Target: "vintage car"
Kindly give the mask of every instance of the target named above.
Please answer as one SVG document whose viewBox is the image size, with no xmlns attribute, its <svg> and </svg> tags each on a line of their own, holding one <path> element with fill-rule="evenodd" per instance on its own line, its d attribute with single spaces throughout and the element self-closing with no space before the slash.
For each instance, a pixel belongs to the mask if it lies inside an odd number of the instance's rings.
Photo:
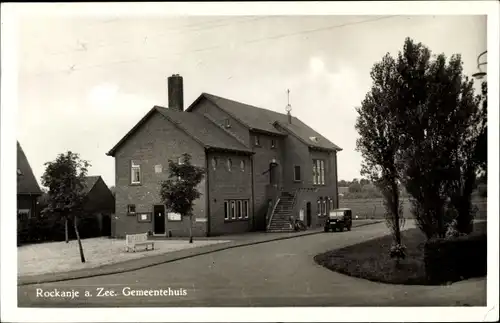
<svg viewBox="0 0 500 323">
<path fill-rule="evenodd" d="M 341 208 L 337 209 L 331 210 L 329 216 L 326 220 L 324 228 L 325 233 L 331 230 L 336 232 L 338 228 L 341 232 L 345 228 L 350 232 L 352 225 L 352 210 L 347 208 Z"/>
</svg>

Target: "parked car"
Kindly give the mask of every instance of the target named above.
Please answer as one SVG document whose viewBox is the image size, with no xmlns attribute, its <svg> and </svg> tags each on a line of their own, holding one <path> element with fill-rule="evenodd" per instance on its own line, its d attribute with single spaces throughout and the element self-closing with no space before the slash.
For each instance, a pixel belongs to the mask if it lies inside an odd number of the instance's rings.
<svg viewBox="0 0 500 323">
<path fill-rule="evenodd" d="M 350 232 L 352 225 L 352 210 L 348 208 L 338 208 L 340 209 L 335 209 L 331 211 L 325 223 L 324 230 L 325 232 L 329 232 L 330 230 L 335 231 L 339 230 L 343 231 L 345 227 Z"/>
</svg>

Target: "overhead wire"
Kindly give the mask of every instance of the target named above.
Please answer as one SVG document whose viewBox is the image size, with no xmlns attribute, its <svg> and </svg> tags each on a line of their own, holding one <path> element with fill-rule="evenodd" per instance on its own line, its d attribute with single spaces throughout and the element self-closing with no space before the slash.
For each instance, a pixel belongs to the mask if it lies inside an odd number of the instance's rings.
<svg viewBox="0 0 500 323">
<path fill-rule="evenodd" d="M 88 66 L 80 68 L 74 68 L 47 72 L 43 72 L 32 74 L 32 76 L 37 76 L 51 74 L 70 73 L 98 68 L 108 67 L 121 64 L 124 64 L 142 61 L 161 60 L 169 59 L 170 58 L 181 55 L 186 55 L 192 53 L 197 53 L 205 51 L 215 50 L 220 48 L 227 47 L 227 45 L 214 45 L 205 47 L 186 51 L 182 51 L 169 53 L 165 53 L 161 55 L 156 55 L 148 57 L 129 59 L 125 60 L 110 62 Z M 279 34 L 245 41 L 235 44 L 233 48 L 240 48 L 246 45 L 261 42 L 306 34 L 308 34 L 330 30 L 354 25 L 358 25 L 397 17 L 401 15 L 392 15 L 390 16 L 386 16 L 362 20 L 361 21 L 349 22 L 341 24 L 333 25 L 311 29 L 288 33 Z"/>
</svg>

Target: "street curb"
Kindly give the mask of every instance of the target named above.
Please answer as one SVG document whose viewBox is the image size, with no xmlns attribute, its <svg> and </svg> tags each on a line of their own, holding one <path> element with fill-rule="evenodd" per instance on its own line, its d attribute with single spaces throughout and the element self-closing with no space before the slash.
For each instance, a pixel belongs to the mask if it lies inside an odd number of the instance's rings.
<svg viewBox="0 0 500 323">
<path fill-rule="evenodd" d="M 177 252 L 186 254 L 175 256 L 175 252 L 150 257 L 150 263 L 143 263 L 148 258 L 142 259 L 135 259 L 94 268 L 84 269 L 76 271 L 64 272 L 53 274 L 45 274 L 33 276 L 18 277 L 18 286 L 35 285 L 35 284 L 59 282 L 79 279 L 103 276 L 134 271 L 176 261 L 195 257 L 225 250 L 276 241 L 284 240 L 323 233 L 323 229 L 318 231 L 306 232 L 295 235 L 284 236 L 254 241 L 240 242 L 231 242 L 205 246 L 191 249 L 180 250 Z M 354 227 L 359 227 L 376 224 L 383 222 L 382 220 L 375 220 L 372 222 L 360 224 Z M 134 262 L 140 263 L 126 268 L 113 268 L 119 265 L 124 265 L 133 263 Z M 44 277 L 49 275 L 52 277 Z M 139 261 L 142 260 L 142 265 Z"/>
</svg>

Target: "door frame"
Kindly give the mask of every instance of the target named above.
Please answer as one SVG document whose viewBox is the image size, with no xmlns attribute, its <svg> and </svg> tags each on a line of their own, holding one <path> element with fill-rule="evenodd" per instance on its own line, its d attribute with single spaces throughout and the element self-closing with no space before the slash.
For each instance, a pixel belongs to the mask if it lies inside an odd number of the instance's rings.
<svg viewBox="0 0 500 323">
<path fill-rule="evenodd" d="M 167 217 L 165 205 L 161 204 L 154 204 L 152 207 L 152 235 L 155 236 L 166 236 L 167 234 L 167 222 L 166 217 Z M 155 233 L 155 207 L 159 207 L 157 206 L 162 206 L 164 211 L 163 213 L 164 223 L 164 228 L 165 232 L 161 234 L 159 234 Z"/>
<path fill-rule="evenodd" d="M 306 204 L 306 212 L 305 223 L 308 228 L 312 226 L 312 203 L 308 201 Z"/>
</svg>

